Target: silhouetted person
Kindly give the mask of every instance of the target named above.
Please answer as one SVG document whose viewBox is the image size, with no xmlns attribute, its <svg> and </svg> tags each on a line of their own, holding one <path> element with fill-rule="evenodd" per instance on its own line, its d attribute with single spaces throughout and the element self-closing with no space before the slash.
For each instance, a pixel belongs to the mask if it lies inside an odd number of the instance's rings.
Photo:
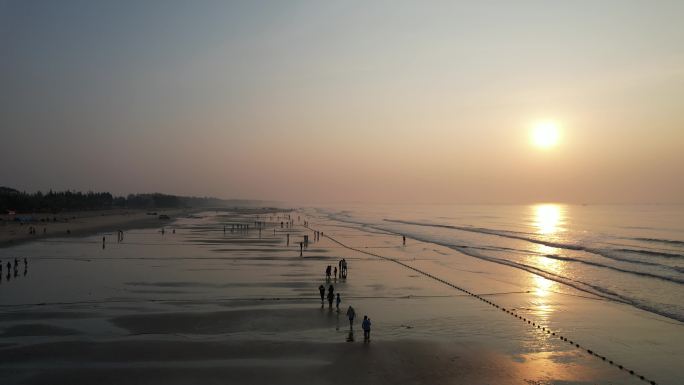
<svg viewBox="0 0 684 385">
<path fill-rule="evenodd" d="M 336 267 L 334 267 L 334 278 L 337 279 L 338 268 Z"/>
<path fill-rule="evenodd" d="M 300 257 L 303 256 L 303 242 L 301 242 L 299 243 L 300 247 Z"/>
<path fill-rule="evenodd" d="M 331 276 L 331 267 L 332 266 L 328 265 L 325 271 L 326 279 L 329 280 Z"/>
<path fill-rule="evenodd" d="M 346 314 L 349 320 L 350 326 L 350 330 L 353 329 L 353 322 L 355 318 L 355 312 L 354 308 L 350 305 L 347 310 Z"/>
<path fill-rule="evenodd" d="M 347 269 L 347 264 L 346 259 L 342 259 L 341 264 L 341 277 L 346 279 L 347 277 L 348 270 Z"/>
<path fill-rule="evenodd" d="M 289 246 L 290 241 L 290 237 L 289 232 L 287 235 L 286 233 L 287 242 L 287 246 Z"/>
<path fill-rule="evenodd" d="M 330 285 L 329 285 L 328 289 L 329 297 L 331 293 L 334 297 L 334 288 L 332 284 Z"/>
<path fill-rule="evenodd" d="M 328 294 L 327 298 L 329 303 L 329 307 L 332 308 L 332 305 L 335 298 L 333 291 L 329 291 Z"/>
<path fill-rule="evenodd" d="M 406 243 L 406 237 L 404 236 L 402 236 L 403 240 L 403 244 L 405 247 Z"/>
<path fill-rule="evenodd" d="M 339 313 L 339 307 L 341 302 L 341 298 L 339 293 L 337 293 L 336 296 L 336 308 Z"/>
<path fill-rule="evenodd" d="M 321 303 L 323 306 L 325 295 L 325 290 L 326 290 L 324 286 L 322 285 L 320 285 L 318 289 L 319 289 L 319 291 L 321 299 Z"/>
<path fill-rule="evenodd" d="M 370 339 L 371 325 L 371 321 L 365 314 L 362 323 L 362 328 L 364 332 L 364 341 L 369 341 Z"/>
<path fill-rule="evenodd" d="M 102 242 L 102 249 L 105 249 L 105 238 L 103 235 Z"/>
</svg>

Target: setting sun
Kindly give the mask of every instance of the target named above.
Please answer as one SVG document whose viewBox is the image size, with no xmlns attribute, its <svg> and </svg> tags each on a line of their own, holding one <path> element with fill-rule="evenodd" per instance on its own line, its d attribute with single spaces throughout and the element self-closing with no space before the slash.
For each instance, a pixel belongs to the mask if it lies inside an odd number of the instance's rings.
<svg viewBox="0 0 684 385">
<path fill-rule="evenodd" d="M 544 149 L 553 147 L 557 145 L 560 137 L 558 125 L 554 122 L 545 121 L 535 124 L 532 131 L 532 141 L 534 144 L 536 146 Z"/>
</svg>

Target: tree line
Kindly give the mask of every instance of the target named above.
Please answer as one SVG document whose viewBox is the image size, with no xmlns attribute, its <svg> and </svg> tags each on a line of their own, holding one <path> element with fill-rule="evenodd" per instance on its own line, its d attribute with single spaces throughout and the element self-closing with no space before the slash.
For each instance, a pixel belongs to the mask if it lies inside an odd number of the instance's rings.
<svg viewBox="0 0 684 385">
<path fill-rule="evenodd" d="M 29 193 L 6 187 L 0 187 L 0 206 L 1 214 L 8 211 L 25 212 L 50 212 L 92 210 L 98 210 L 120 208 L 143 209 L 166 208 L 199 207 L 215 207 L 223 205 L 223 201 L 217 198 L 197 197 L 185 197 L 159 193 L 141 194 L 130 194 L 126 196 L 115 196 L 108 192 L 53 191 Z"/>
</svg>

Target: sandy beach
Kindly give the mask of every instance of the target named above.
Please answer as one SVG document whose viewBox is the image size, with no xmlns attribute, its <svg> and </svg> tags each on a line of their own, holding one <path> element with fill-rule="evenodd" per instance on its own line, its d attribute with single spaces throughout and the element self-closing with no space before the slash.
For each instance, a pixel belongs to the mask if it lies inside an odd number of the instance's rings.
<svg viewBox="0 0 684 385">
<path fill-rule="evenodd" d="M 100 231 L 114 231 L 118 229 L 122 230 L 140 227 L 148 227 L 167 224 L 168 220 L 159 219 L 159 215 L 166 215 L 172 218 L 191 211 L 187 209 L 157 209 L 151 210 L 129 209 L 115 209 L 111 210 L 100 210 L 73 212 L 51 213 L 40 213 L 9 215 L 5 214 L 0 215 L 0 246 L 5 246 L 27 241 L 45 238 L 73 236 L 81 236 L 96 233 Z M 35 235 L 28 232 L 31 227 L 35 228 Z"/>
<path fill-rule="evenodd" d="M 504 267 L 493 267 L 484 275 L 481 263 L 464 255 L 452 263 L 458 264 L 457 275 L 449 275 L 442 254 L 453 251 L 431 244 L 410 240 L 405 247 L 395 235 L 364 231 L 341 223 L 309 218 L 309 229 L 302 222 L 281 228 L 279 214 L 227 212 L 206 212 L 200 215 L 180 218 L 171 223 L 176 232 L 160 233 L 158 227 L 127 230 L 124 242 L 116 243 L 115 234 L 104 232 L 93 236 L 43 239 L 0 249 L 0 261 L 27 256 L 28 267 L 2 279 L 0 325 L 0 376 L 6 384 L 136 383 L 147 384 L 225 383 L 248 384 L 427 383 L 448 384 L 610 384 L 671 383 L 682 374 L 675 363 L 682 358 L 680 325 L 651 319 L 620 306 L 571 292 L 546 297 L 544 307 L 531 306 L 539 297 L 503 278 L 511 275 Z M 321 303 L 317 287 L 333 285 L 342 298 L 340 311 Z M 342 257 L 349 261 L 349 277 L 324 279 L 325 266 L 335 266 Z M 366 314 L 372 319 L 371 341 L 364 343 L 360 320 Z M 345 312 L 349 304 L 356 309 L 357 317 L 351 330 Z M 615 349 L 621 345 L 646 344 L 635 357 L 628 349 Z M 311 242 L 300 258 L 298 244 L 306 234 Z M 472 296 L 443 283 L 442 279 L 471 289 Z M 105 250 L 98 245 L 102 234 L 109 240 Z M 255 229 L 255 221 L 267 222 L 261 231 Z M 524 322 L 493 304 L 526 318 Z M 316 243 L 314 229 L 325 233 Z M 236 230 L 238 224 L 251 226 L 249 230 Z M 408 267 L 431 273 L 433 279 Z"/>
</svg>

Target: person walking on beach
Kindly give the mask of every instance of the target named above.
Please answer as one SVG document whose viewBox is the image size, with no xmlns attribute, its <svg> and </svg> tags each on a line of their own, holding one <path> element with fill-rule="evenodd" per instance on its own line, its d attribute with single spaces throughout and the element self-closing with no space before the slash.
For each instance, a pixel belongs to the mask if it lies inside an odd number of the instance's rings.
<svg viewBox="0 0 684 385">
<path fill-rule="evenodd" d="M 319 291 L 321 299 L 321 303 L 323 306 L 325 295 L 325 290 L 326 290 L 324 286 L 322 285 L 319 286 Z"/>
<path fill-rule="evenodd" d="M 339 312 L 339 307 L 341 302 L 341 298 L 339 293 L 337 293 L 336 296 L 336 307 L 338 314 Z"/>
<path fill-rule="evenodd" d="M 354 308 L 350 305 L 347 310 L 346 314 L 349 320 L 350 326 L 350 331 L 353 327 L 353 323 L 355 316 L 355 312 Z"/>
<path fill-rule="evenodd" d="M 328 293 L 328 296 L 329 308 L 332 309 L 332 305 L 335 298 L 335 296 L 332 290 L 331 289 Z"/>
<path fill-rule="evenodd" d="M 343 278 L 347 279 L 347 264 L 346 259 L 342 259 L 341 264 L 342 262 L 342 274 Z"/>
<path fill-rule="evenodd" d="M 406 244 L 406 237 L 402 235 L 403 241 L 403 246 L 407 245 Z"/>
<path fill-rule="evenodd" d="M 371 322 L 370 318 L 368 318 L 365 314 L 362 323 L 362 328 L 364 332 L 364 341 L 368 341 L 370 340 Z"/>
<path fill-rule="evenodd" d="M 338 269 L 337 267 L 334 267 L 334 278 L 337 279 Z"/>
<path fill-rule="evenodd" d="M 326 280 L 329 280 L 331 276 L 331 267 L 332 266 L 328 265 L 325 271 L 326 276 Z"/>
</svg>

